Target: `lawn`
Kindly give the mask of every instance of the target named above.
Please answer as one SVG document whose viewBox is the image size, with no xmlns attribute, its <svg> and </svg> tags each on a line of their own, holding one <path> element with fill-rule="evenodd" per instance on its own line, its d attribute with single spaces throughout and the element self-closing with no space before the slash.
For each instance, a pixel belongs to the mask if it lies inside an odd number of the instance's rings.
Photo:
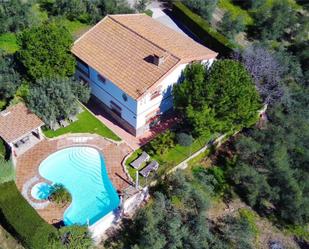
<svg viewBox="0 0 309 249">
<path fill-rule="evenodd" d="M 157 172 L 158 176 L 161 176 L 193 154 L 199 150 L 206 145 L 211 138 L 207 137 L 200 137 L 193 142 L 190 146 L 182 146 L 178 144 L 171 148 L 165 153 L 161 155 L 157 154 L 151 156 L 151 160 L 157 160 L 160 166 Z M 134 181 L 136 177 L 136 170 L 130 166 L 130 163 L 136 159 L 142 152 L 143 150 L 147 151 L 145 146 L 135 151 L 126 161 L 125 164 L 128 172 Z M 147 181 L 141 176 L 140 179 L 140 186 Z M 149 177 L 154 176 L 152 172 Z M 152 179 L 148 179 L 149 182 Z"/>
<path fill-rule="evenodd" d="M 71 21 L 67 19 L 63 18 L 59 20 L 59 23 L 66 27 L 69 31 L 73 37 L 75 40 L 92 26 L 85 24 L 78 21 Z"/>
<path fill-rule="evenodd" d="M 218 6 L 222 9 L 229 11 L 231 13 L 233 17 L 243 16 L 246 25 L 250 25 L 253 24 L 253 19 L 250 15 L 248 11 L 241 8 L 241 7 L 234 4 L 233 3 L 231 0 L 219 0 Z"/>
<path fill-rule="evenodd" d="M 15 172 L 13 164 L 11 160 L 8 161 L 4 159 L 4 158 L 0 156 L 0 184 L 1 184 L 5 182 L 11 181 L 15 179 Z"/>
<path fill-rule="evenodd" d="M 19 47 L 18 47 L 16 38 L 16 34 L 12 33 L 5 33 L 0 35 L 0 49 L 4 50 L 5 53 L 11 54 L 17 51 Z"/>
<path fill-rule="evenodd" d="M 44 135 L 50 138 L 59 136 L 64 134 L 77 133 L 88 133 L 97 134 L 104 137 L 112 139 L 116 141 L 120 141 L 120 138 L 109 129 L 100 121 L 87 110 L 85 108 L 84 111 L 77 115 L 78 120 L 70 124 L 69 126 L 60 128 L 55 131 L 48 129 L 43 129 Z"/>
</svg>

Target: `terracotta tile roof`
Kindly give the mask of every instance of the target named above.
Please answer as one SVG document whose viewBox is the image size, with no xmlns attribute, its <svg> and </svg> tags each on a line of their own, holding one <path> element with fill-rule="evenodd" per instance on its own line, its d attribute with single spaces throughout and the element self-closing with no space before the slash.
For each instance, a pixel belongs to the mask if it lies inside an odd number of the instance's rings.
<svg viewBox="0 0 309 249">
<path fill-rule="evenodd" d="M 72 53 L 74 54 L 116 85 L 134 99 L 138 99 L 147 89 L 166 76 L 175 67 L 180 64 L 196 60 L 215 58 L 217 54 L 187 37 L 167 27 L 144 14 L 133 14 L 129 15 L 111 15 L 106 17 L 76 41 L 72 49 Z M 151 60 L 153 55 L 165 56 L 164 62 L 159 66 L 155 65 Z"/>
<path fill-rule="evenodd" d="M 0 136 L 8 143 L 14 142 L 16 140 L 27 134 L 33 130 L 45 124 L 33 113 L 22 103 L 20 103 L 15 105 L 8 108 L 0 113 Z"/>
</svg>

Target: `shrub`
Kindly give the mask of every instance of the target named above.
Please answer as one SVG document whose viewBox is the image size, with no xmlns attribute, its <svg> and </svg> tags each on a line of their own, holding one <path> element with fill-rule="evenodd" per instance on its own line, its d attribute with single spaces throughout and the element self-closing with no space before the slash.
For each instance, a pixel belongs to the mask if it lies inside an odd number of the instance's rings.
<svg viewBox="0 0 309 249">
<path fill-rule="evenodd" d="M 255 236 L 257 236 L 259 231 L 257 226 L 256 223 L 256 216 L 254 212 L 248 209 L 244 208 L 243 208 L 239 210 L 239 214 L 241 218 L 243 218 L 247 220 L 250 228 L 250 232 L 251 230 Z"/>
<path fill-rule="evenodd" d="M 220 55 L 229 55 L 234 49 L 238 47 L 236 44 L 232 43 L 223 35 L 219 33 L 214 29 L 211 26 L 207 21 L 200 16 L 196 14 L 180 2 L 175 2 L 173 5 L 173 14 L 181 20 L 190 30 L 193 33 L 201 40 L 204 45 L 215 51 L 220 51 Z"/>
<path fill-rule="evenodd" d="M 223 17 L 220 23 L 220 29 L 222 33 L 226 35 L 229 39 L 234 39 L 237 34 L 241 32 L 244 32 L 246 27 L 245 26 L 244 18 L 241 16 L 233 17 L 231 13 L 230 12 L 226 12 Z"/>
<path fill-rule="evenodd" d="M 149 9 L 148 9 L 144 11 L 145 14 L 151 17 L 152 17 L 153 13 L 153 11 Z"/>
<path fill-rule="evenodd" d="M 64 205 L 70 202 L 71 202 L 72 198 L 71 195 L 65 187 L 61 184 L 54 184 L 51 189 L 51 193 L 49 197 L 49 199 L 57 204 Z"/>
<path fill-rule="evenodd" d="M 6 182 L 14 180 L 15 176 L 15 173 L 13 165 L 11 161 L 7 161 L 3 158 L 2 158 L 0 154 L 0 184 Z"/>
<path fill-rule="evenodd" d="M 193 173 L 196 178 L 204 185 L 204 187 L 208 188 L 210 193 L 213 192 L 213 194 L 218 195 L 222 195 L 227 194 L 227 193 L 229 189 L 229 185 L 227 183 L 225 175 L 224 177 L 224 172 L 222 168 L 221 167 L 213 166 L 211 168 L 207 169 L 203 167 L 200 166 L 193 169 Z"/>
<path fill-rule="evenodd" d="M 0 137 L 0 157 L 5 158 L 6 154 L 6 148 L 5 143 Z"/>
<path fill-rule="evenodd" d="M 55 236 L 57 230 L 52 226 L 46 223 L 28 203 L 22 196 L 13 181 L 11 181 L 0 185 L 0 221 L 1 225 L 5 227 L 15 238 L 22 242 L 25 247 L 35 249 L 42 249 L 42 245 L 48 245 L 51 237 Z"/>
<path fill-rule="evenodd" d="M 184 133 L 178 133 L 176 137 L 177 141 L 177 143 L 181 145 L 182 146 L 189 146 L 193 143 L 193 139 L 192 135 Z"/>
<path fill-rule="evenodd" d="M 159 135 L 154 139 L 147 145 L 147 151 L 151 154 L 164 154 L 166 151 L 174 146 L 174 142 L 175 134 L 169 130 Z"/>
<path fill-rule="evenodd" d="M 74 225 L 76 226 L 70 226 L 61 228 L 59 232 L 60 238 L 64 245 L 65 249 L 77 249 L 79 248 L 84 249 L 93 248 L 93 242 L 88 230 L 89 229 L 85 226 L 78 226 Z"/>
</svg>

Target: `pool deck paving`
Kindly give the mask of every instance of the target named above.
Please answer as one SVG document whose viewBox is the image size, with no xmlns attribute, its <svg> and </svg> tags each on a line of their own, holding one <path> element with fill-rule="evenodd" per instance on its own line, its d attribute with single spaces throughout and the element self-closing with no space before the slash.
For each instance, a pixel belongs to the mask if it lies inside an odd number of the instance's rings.
<svg viewBox="0 0 309 249">
<path fill-rule="evenodd" d="M 130 186 L 130 181 L 123 168 L 122 163 L 126 155 L 133 150 L 125 143 L 115 143 L 97 135 L 89 134 L 82 134 L 80 135 L 67 135 L 52 139 L 45 139 L 17 158 L 16 163 L 16 185 L 21 192 L 23 191 L 23 187 L 31 178 L 38 177 L 37 181 L 31 183 L 28 190 L 26 192 L 28 201 L 39 203 L 43 201 L 37 201 L 33 198 L 32 198 L 30 193 L 32 186 L 41 181 L 49 182 L 40 176 L 38 170 L 40 163 L 51 154 L 61 149 L 73 146 L 89 146 L 97 149 L 103 153 L 107 170 L 109 177 L 117 191 L 121 192 Z M 68 205 L 61 207 L 55 204 L 51 203 L 45 207 L 37 210 L 40 216 L 49 223 L 57 223 L 62 220 L 63 214 Z"/>
</svg>

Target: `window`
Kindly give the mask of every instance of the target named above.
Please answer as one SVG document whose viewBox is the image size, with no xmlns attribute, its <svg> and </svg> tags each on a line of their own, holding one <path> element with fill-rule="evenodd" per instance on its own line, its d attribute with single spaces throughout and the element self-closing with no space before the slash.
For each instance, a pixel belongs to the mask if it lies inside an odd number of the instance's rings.
<svg viewBox="0 0 309 249">
<path fill-rule="evenodd" d="M 128 100 L 128 98 L 126 94 L 124 92 L 122 95 L 123 100 L 126 101 Z"/>
<path fill-rule="evenodd" d="M 153 92 L 152 93 L 150 99 L 151 100 L 155 99 L 156 98 L 161 95 L 161 87 L 159 87 Z"/>
<path fill-rule="evenodd" d="M 98 74 L 97 73 L 97 78 L 100 82 L 105 84 L 106 82 L 106 80 L 102 75 Z"/>
<path fill-rule="evenodd" d="M 81 60 L 77 58 L 77 67 L 78 71 L 79 71 L 89 78 L 89 67 L 86 63 Z"/>
<path fill-rule="evenodd" d="M 116 102 L 110 101 L 110 106 L 112 111 L 116 114 L 121 117 L 122 109 L 122 108 L 115 103 Z"/>
<path fill-rule="evenodd" d="M 150 124 L 148 125 L 152 126 L 158 123 L 160 119 L 161 114 L 160 109 L 161 108 L 159 108 L 146 115 L 145 120 L 146 118 L 146 124 Z"/>
</svg>

